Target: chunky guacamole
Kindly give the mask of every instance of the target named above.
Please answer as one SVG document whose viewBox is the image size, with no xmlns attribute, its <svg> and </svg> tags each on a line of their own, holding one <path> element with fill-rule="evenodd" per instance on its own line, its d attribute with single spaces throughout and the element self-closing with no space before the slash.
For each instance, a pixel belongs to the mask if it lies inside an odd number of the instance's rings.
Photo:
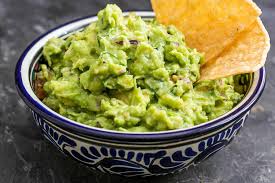
<svg viewBox="0 0 275 183">
<path fill-rule="evenodd" d="M 203 61 L 203 55 L 186 45 L 183 34 L 172 26 L 165 27 L 154 20 L 145 20 L 134 14 L 124 17 L 119 7 L 115 5 L 109 5 L 98 13 L 98 20 L 82 30 L 71 35 L 65 39 L 59 38 L 54 38 L 48 41 L 43 49 L 43 57 L 46 63 L 40 65 L 41 70 L 38 74 L 43 81 L 43 89 L 46 95 L 42 97 L 45 104 L 62 115 L 78 122 L 91 126 L 113 130 L 142 132 L 149 131 L 160 131 L 191 127 L 198 124 L 214 119 L 232 109 L 242 98 L 243 89 L 235 86 L 241 76 L 224 78 L 217 80 L 199 81 L 200 75 L 200 66 Z"/>
</svg>

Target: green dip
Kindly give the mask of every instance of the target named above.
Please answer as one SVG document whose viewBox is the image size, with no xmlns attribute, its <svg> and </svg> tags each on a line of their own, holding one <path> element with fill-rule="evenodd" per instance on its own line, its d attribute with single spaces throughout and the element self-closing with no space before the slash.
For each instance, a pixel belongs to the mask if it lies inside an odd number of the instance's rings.
<svg viewBox="0 0 275 183">
<path fill-rule="evenodd" d="M 42 70 L 38 74 L 44 81 L 43 89 L 46 94 L 42 101 L 52 109 L 64 116 L 81 123 L 92 126 L 107 129 L 123 131 L 140 132 L 170 130 L 191 127 L 216 118 L 232 109 L 243 97 L 243 89 L 236 90 L 236 84 L 241 76 L 224 78 L 218 80 L 197 82 L 200 77 L 200 65 L 203 61 L 203 55 L 186 45 L 183 34 L 172 26 L 165 27 L 154 20 L 145 20 L 134 14 L 124 17 L 119 7 L 115 5 L 109 5 L 98 13 L 98 21 L 92 23 L 83 30 L 75 33 L 65 39 L 55 38 L 48 41 L 43 49 L 43 56 L 46 62 L 40 65 Z"/>
</svg>

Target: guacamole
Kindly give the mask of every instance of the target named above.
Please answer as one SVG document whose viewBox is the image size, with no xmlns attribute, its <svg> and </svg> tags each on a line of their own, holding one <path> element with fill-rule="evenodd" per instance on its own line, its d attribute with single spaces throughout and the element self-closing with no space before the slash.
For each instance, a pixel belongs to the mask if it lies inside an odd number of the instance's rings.
<svg viewBox="0 0 275 183">
<path fill-rule="evenodd" d="M 92 23 L 83 30 L 75 33 L 65 39 L 59 38 L 50 39 L 43 48 L 43 54 L 44 64 L 40 64 L 41 70 L 38 74 L 43 81 L 43 89 L 45 93 L 42 102 L 60 114 L 68 118 L 84 124 L 100 128 L 123 131 L 140 132 L 170 130 L 191 127 L 218 117 L 232 109 L 242 98 L 243 89 L 236 90 L 236 80 L 241 76 L 224 78 L 217 80 L 199 81 L 200 75 L 200 66 L 203 61 L 203 55 L 194 49 L 187 46 L 184 39 L 184 35 L 173 26 L 166 27 L 153 20 L 145 20 L 134 14 L 124 17 L 119 7 L 115 5 L 108 5 L 105 9 L 99 11 L 97 21 Z"/>
</svg>

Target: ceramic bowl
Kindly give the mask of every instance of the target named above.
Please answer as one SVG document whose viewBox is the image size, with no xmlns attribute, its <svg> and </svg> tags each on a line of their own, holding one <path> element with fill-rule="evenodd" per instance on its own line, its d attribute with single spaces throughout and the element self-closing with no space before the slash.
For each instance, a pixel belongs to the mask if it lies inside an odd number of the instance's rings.
<svg viewBox="0 0 275 183">
<path fill-rule="evenodd" d="M 249 89 L 244 98 L 240 103 L 229 112 L 218 118 L 213 120 L 191 128 L 160 132 L 142 133 L 132 133 L 120 132 L 96 128 L 75 122 L 60 115 L 49 108 L 40 101 L 33 92 L 33 82 L 35 75 L 35 66 L 40 58 L 43 45 L 52 37 L 66 37 L 74 32 L 82 29 L 90 23 L 97 20 L 96 15 L 75 20 L 62 25 L 49 31 L 38 38 L 29 45 L 23 53 L 17 64 L 15 74 L 15 81 L 19 94 L 31 110 L 37 125 L 41 130 L 42 134 L 63 153 L 79 162 L 84 164 L 91 168 L 104 172 L 126 176 L 142 176 L 163 175 L 182 170 L 192 165 L 196 165 L 220 150 L 231 142 L 243 125 L 252 107 L 260 97 L 265 85 L 265 69 L 263 68 L 254 73 L 250 74 L 247 85 Z M 144 18 L 150 18 L 154 17 L 153 12 L 135 12 Z M 123 15 L 127 16 L 128 12 Z"/>
</svg>

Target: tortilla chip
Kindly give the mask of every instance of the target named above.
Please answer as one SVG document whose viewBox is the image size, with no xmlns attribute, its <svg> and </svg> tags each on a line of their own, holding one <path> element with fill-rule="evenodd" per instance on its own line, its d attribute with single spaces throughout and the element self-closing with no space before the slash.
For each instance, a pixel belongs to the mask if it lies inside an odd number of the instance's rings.
<svg viewBox="0 0 275 183">
<path fill-rule="evenodd" d="M 227 49 L 223 51 L 219 57 L 210 61 L 204 65 L 201 69 L 201 76 L 200 80 L 215 79 L 221 78 L 229 76 L 238 74 L 254 72 L 261 68 L 264 64 L 267 56 L 267 54 L 270 48 L 270 39 L 268 34 L 264 26 L 259 18 L 251 26 L 249 29 L 242 33 L 237 37 L 235 42 Z"/>
<path fill-rule="evenodd" d="M 261 14 L 261 10 L 250 0 L 151 0 L 153 9 L 159 22 L 166 25 L 174 25 L 183 32 L 186 38 L 187 45 L 200 51 L 205 53 L 205 63 L 210 60 L 216 57 L 229 45 L 233 42 L 238 34 L 248 28 L 256 19 Z"/>
</svg>

